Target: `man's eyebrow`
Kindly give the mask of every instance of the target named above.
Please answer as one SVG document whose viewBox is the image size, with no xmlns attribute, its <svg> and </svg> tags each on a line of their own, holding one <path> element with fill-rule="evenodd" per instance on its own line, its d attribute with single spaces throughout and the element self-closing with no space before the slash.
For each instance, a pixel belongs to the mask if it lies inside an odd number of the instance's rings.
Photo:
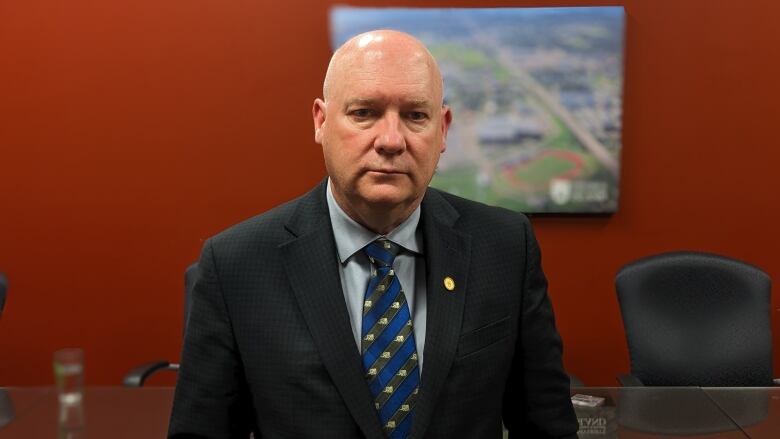
<svg viewBox="0 0 780 439">
<path fill-rule="evenodd" d="M 429 105 L 430 101 L 430 100 L 423 98 L 419 98 L 421 99 L 412 99 L 406 102 L 405 105 L 411 107 L 425 107 Z"/>
<path fill-rule="evenodd" d="M 379 102 L 375 99 L 363 98 L 354 98 L 350 99 L 346 99 L 344 105 L 344 109 L 355 105 L 360 106 L 372 106 Z"/>
<path fill-rule="evenodd" d="M 371 107 L 379 104 L 383 100 L 372 98 L 353 98 L 345 100 L 344 105 L 344 109 L 348 108 L 352 106 L 364 106 Z M 410 99 L 403 102 L 403 107 L 412 107 L 417 108 L 422 107 L 426 107 L 430 104 L 430 100 L 425 98 L 420 98 L 418 99 Z"/>
</svg>

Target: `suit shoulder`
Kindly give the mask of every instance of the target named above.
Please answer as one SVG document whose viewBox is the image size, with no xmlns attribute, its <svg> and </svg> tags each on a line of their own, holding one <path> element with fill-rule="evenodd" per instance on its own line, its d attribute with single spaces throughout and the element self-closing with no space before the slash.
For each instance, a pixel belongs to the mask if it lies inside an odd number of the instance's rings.
<svg viewBox="0 0 780 439">
<path fill-rule="evenodd" d="M 472 229 L 494 231 L 513 231 L 520 232 L 524 229 L 530 228 L 530 222 L 527 216 L 521 213 L 504 208 L 487 205 L 483 203 L 470 200 L 439 190 L 432 189 L 437 193 L 443 197 L 460 215 L 459 220 L 459 225 L 468 229 Z"/>
<path fill-rule="evenodd" d="M 264 212 L 242 221 L 227 228 L 207 240 L 216 249 L 226 249 L 235 250 L 242 247 L 251 248 L 256 248 L 271 245 L 276 247 L 291 237 L 285 230 L 285 225 L 293 213 L 303 197 L 300 197 L 284 203 Z"/>
</svg>

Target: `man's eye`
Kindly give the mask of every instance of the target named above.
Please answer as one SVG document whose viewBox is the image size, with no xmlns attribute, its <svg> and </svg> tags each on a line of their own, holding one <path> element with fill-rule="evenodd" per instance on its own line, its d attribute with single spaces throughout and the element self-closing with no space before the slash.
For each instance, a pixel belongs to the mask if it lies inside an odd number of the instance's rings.
<svg viewBox="0 0 780 439">
<path fill-rule="evenodd" d="M 427 114 L 423 112 L 414 111 L 409 113 L 408 114 L 408 118 L 413 121 L 423 121 L 427 119 Z"/>
<path fill-rule="evenodd" d="M 365 119 L 369 118 L 373 115 L 373 111 L 369 109 L 357 109 L 350 112 L 350 115 L 358 119 Z"/>
</svg>

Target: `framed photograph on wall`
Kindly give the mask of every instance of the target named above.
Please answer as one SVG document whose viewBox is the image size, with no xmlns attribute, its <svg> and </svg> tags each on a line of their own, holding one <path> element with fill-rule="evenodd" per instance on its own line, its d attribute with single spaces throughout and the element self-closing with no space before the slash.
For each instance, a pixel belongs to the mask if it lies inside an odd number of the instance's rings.
<svg viewBox="0 0 780 439">
<path fill-rule="evenodd" d="M 471 9 L 362 8 L 341 6 L 330 10 L 331 44 L 335 49 L 354 35 L 377 28 L 394 29 L 410 33 L 422 41 L 438 61 L 445 81 L 445 104 L 450 106 L 454 116 L 447 143 L 431 185 L 466 198 L 527 213 L 612 213 L 618 209 L 620 171 L 624 33 L 624 12 L 622 7 L 510 8 Z"/>
</svg>

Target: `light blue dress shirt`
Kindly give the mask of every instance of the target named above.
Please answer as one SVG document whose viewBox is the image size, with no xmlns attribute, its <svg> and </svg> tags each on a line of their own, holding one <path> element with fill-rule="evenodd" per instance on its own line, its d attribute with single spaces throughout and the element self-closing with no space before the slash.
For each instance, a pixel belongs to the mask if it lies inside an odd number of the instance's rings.
<svg viewBox="0 0 780 439">
<path fill-rule="evenodd" d="M 379 235 L 367 229 L 348 216 L 338 204 L 332 194 L 331 182 L 328 178 L 327 191 L 327 203 L 339 260 L 339 271 L 342 288 L 356 345 L 359 352 L 361 348 L 361 332 L 363 303 L 370 276 L 371 264 L 362 249 L 377 238 L 384 236 L 401 247 L 402 251 L 396 256 L 393 266 L 405 295 L 413 321 L 413 331 L 417 350 L 419 371 L 422 375 L 424 346 L 426 327 L 426 281 L 422 231 L 418 226 L 421 212 L 419 205 L 407 219 L 387 235 Z"/>
</svg>

